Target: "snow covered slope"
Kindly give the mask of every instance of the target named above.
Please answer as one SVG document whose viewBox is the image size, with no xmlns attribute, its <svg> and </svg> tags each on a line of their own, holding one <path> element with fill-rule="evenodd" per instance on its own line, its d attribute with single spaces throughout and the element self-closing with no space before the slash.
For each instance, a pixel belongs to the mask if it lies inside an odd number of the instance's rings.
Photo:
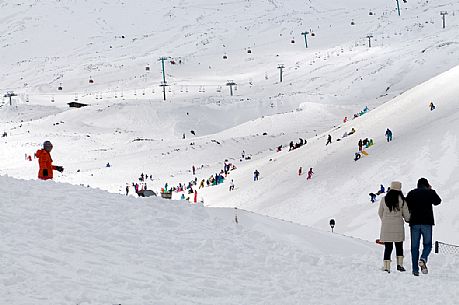
<svg viewBox="0 0 459 305">
<path fill-rule="evenodd" d="M 424 92 L 415 108 L 403 102 L 409 95 L 347 124 L 357 127 L 357 135 L 324 149 L 324 132 L 339 126 L 344 116 L 350 117 L 367 105 L 374 109 L 402 93 L 457 65 L 459 33 L 457 15 L 459 4 L 451 1 L 409 1 L 403 4 L 400 18 L 396 13 L 394 1 L 292 1 L 265 1 L 215 2 L 206 0 L 155 1 L 155 7 L 148 1 L 0 1 L 1 91 L 14 90 L 18 95 L 10 105 L 5 97 L 0 108 L 0 132 L 7 131 L 8 137 L 1 138 L 0 174 L 29 179 L 36 179 L 37 163 L 25 161 L 25 154 L 32 155 L 46 139 L 54 142 L 53 159 L 65 167 L 65 173 L 56 175 L 56 181 L 101 188 L 113 192 L 123 192 L 125 185 L 136 181 L 142 172 L 154 176 L 148 187 L 158 190 L 167 182 L 171 185 L 191 181 L 191 165 L 199 167 L 196 177 L 201 180 L 221 169 L 223 160 L 228 159 L 240 168 L 231 175 L 236 181 L 236 192 L 229 194 L 226 185 L 199 193 L 208 205 L 235 206 L 325 229 L 331 216 L 336 218 L 338 231 L 371 240 L 377 235 L 379 223 L 373 206 L 369 206 L 367 194 L 393 179 L 402 180 L 407 191 L 421 175 L 429 178 L 446 202 L 438 209 L 439 225 L 434 232 L 448 241 L 457 242 L 458 212 L 449 202 L 455 201 L 457 157 L 454 112 L 453 91 L 446 97 L 439 95 L 446 85 L 441 83 Z M 370 157 L 355 164 L 352 160 L 358 137 L 375 137 L 376 145 L 369 151 Z M 309 139 L 306 148 L 286 154 L 274 154 L 274 148 L 300 137 Z M 166 63 L 167 102 L 162 102 L 160 56 L 171 56 Z M 299 166 L 315 168 L 317 174 L 308 185 L 295 174 Z M 394 129 L 395 141 L 384 146 L 382 136 L 386 127 Z M 262 180 L 256 186 L 249 181 L 255 167 L 262 171 Z M 80 109 L 68 109 L 67 102 L 76 100 L 90 105 Z M 238 85 L 234 96 L 230 98 L 226 82 L 233 79 Z M 442 29 L 440 11 L 448 10 L 446 29 Z M 439 107 L 432 114 L 426 109 L 431 98 Z M 252 161 L 240 163 L 241 150 L 252 156 Z M 283 82 L 279 82 L 279 64 L 285 65 Z M 301 35 L 304 30 L 309 32 L 307 50 Z M 332 132 L 334 140 L 344 133 L 343 127 Z M 371 48 L 366 44 L 369 33 L 373 35 Z M 420 132 L 427 120 L 430 130 Z M 447 79 L 450 88 L 455 81 Z"/>
<path fill-rule="evenodd" d="M 378 191 L 380 183 L 387 187 L 394 180 L 402 181 L 404 194 L 416 187 L 417 180 L 422 177 L 428 178 L 443 200 L 442 204 L 435 209 L 437 216 L 436 239 L 459 243 L 459 210 L 457 206 L 459 189 L 459 160 L 458 156 L 459 116 L 457 98 L 459 91 L 456 85 L 459 81 L 459 66 L 458 66 L 356 119 L 339 126 L 329 132 L 335 141 L 326 147 L 326 133 L 314 138 L 305 146 L 291 152 L 274 153 L 269 157 L 241 167 L 230 176 L 238 187 L 229 195 L 225 185 L 206 189 L 204 196 L 211 205 L 235 206 L 273 216 L 311 225 L 315 227 L 327 228 L 329 218 L 335 217 L 337 221 L 337 230 L 370 240 L 378 236 L 380 223 L 377 217 L 377 204 L 370 204 L 368 193 Z M 365 150 L 370 154 L 355 162 L 353 153 L 358 150 L 358 140 L 371 137 L 375 144 Z M 306 181 L 306 175 L 298 176 L 297 172 L 301 165 L 306 172 L 312 166 L 315 173 L 310 181 Z M 387 143 L 384 135 L 387 127 L 394 133 L 394 141 Z M 261 181 L 252 182 L 252 173 L 256 168 L 261 172 Z M 342 138 L 343 134 L 353 128 L 357 129 L 355 134 Z M 431 100 L 437 108 L 432 112 L 428 106 Z"/>
<path fill-rule="evenodd" d="M 453 257 L 436 256 L 431 262 L 431 274 L 423 278 L 423 292 L 413 288 L 413 277 L 409 274 L 393 273 L 389 275 L 380 271 L 380 247 L 371 243 L 282 222 L 240 211 L 236 225 L 233 209 L 215 209 L 150 198 L 136 199 L 92 189 L 47 181 L 24 181 L 0 176 L 0 297 L 2 303 L 19 305 L 72 304 L 90 305 L 123 304 L 220 304 L 369 304 L 393 304 L 402 299 L 416 300 L 416 304 L 453 304 L 457 298 L 458 272 L 454 266 L 459 262 Z M 442 293 L 435 293 L 441 284 Z"/>
</svg>

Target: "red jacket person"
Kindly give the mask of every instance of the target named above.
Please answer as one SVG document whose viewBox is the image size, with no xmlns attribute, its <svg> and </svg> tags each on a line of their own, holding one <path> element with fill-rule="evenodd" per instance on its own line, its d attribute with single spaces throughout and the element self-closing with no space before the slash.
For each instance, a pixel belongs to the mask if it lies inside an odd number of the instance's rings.
<svg viewBox="0 0 459 305">
<path fill-rule="evenodd" d="M 37 157 L 39 162 L 39 169 L 38 178 L 44 180 L 53 179 L 53 170 L 58 170 L 56 171 L 63 172 L 63 169 L 64 170 L 62 166 L 53 166 L 52 163 L 53 161 L 51 157 L 50 153 L 53 147 L 52 143 L 49 141 L 45 141 L 43 144 L 43 149 L 38 150 L 35 154 L 35 157 Z"/>
</svg>

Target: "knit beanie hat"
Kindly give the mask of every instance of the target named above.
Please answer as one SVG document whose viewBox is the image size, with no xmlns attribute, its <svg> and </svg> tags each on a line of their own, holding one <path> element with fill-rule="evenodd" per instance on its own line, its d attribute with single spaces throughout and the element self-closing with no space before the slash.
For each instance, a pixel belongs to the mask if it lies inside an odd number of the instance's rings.
<svg viewBox="0 0 459 305">
<path fill-rule="evenodd" d="M 50 141 L 46 141 L 43 143 L 43 147 L 46 151 L 50 151 L 53 147 L 52 143 Z"/>
<path fill-rule="evenodd" d="M 390 189 L 393 190 L 401 191 L 401 186 L 402 188 L 401 182 L 397 181 L 393 181 L 392 183 L 391 181 Z"/>
</svg>

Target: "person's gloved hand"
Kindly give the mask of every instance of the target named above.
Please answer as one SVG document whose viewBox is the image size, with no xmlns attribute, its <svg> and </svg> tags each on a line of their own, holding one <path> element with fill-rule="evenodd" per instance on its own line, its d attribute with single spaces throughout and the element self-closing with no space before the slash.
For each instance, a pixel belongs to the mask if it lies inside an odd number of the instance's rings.
<svg viewBox="0 0 459 305">
<path fill-rule="evenodd" d="M 64 170 L 65 169 L 61 166 L 55 166 L 55 169 L 60 172 L 62 173 Z"/>
</svg>

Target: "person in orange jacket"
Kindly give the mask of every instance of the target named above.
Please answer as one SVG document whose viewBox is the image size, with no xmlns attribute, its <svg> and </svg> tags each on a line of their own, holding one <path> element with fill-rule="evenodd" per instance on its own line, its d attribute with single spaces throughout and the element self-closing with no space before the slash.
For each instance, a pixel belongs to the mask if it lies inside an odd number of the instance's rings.
<svg viewBox="0 0 459 305">
<path fill-rule="evenodd" d="M 43 149 L 38 150 L 35 154 L 35 157 L 37 157 L 39 162 L 39 169 L 38 178 L 44 180 L 53 179 L 53 170 L 56 170 L 60 172 L 63 172 L 64 168 L 61 166 L 53 166 L 52 163 L 53 161 L 51 157 L 50 153 L 53 147 L 52 143 L 49 141 L 45 141 L 43 144 Z"/>
</svg>

